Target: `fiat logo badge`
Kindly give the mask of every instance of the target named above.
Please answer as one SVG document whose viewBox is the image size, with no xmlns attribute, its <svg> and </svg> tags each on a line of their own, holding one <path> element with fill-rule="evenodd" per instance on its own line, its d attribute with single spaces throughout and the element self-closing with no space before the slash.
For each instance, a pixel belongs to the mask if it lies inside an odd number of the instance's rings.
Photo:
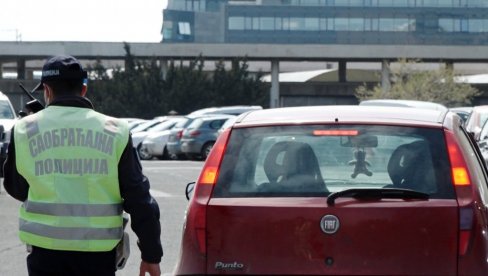
<svg viewBox="0 0 488 276">
<path fill-rule="evenodd" d="M 336 216 L 332 215 L 325 215 L 321 220 L 320 225 L 323 232 L 327 234 L 333 234 L 337 232 L 339 228 L 340 224 L 339 220 Z"/>
</svg>

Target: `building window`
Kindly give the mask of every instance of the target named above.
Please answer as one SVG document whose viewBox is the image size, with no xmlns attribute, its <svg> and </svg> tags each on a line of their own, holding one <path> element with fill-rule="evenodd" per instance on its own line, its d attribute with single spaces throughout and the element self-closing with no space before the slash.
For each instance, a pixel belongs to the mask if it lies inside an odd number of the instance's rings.
<svg viewBox="0 0 488 276">
<path fill-rule="evenodd" d="M 338 31 L 347 31 L 349 30 L 348 25 L 349 18 L 335 18 L 335 21 L 333 26 L 333 30 Z"/>
<path fill-rule="evenodd" d="M 318 27 L 320 26 L 319 22 L 319 18 L 305 18 L 304 21 L 304 30 L 309 31 L 317 31 L 321 28 Z"/>
<path fill-rule="evenodd" d="M 168 40 L 172 38 L 172 28 L 170 28 L 164 27 L 162 32 L 163 40 Z"/>
<path fill-rule="evenodd" d="M 260 28 L 260 18 L 258 17 L 252 17 L 252 30 L 259 30 Z"/>
<path fill-rule="evenodd" d="M 178 34 L 183 35 L 191 35 L 190 23 L 188 22 L 179 22 L 178 25 Z"/>
<path fill-rule="evenodd" d="M 283 23 L 282 23 L 283 25 L 282 26 L 283 30 L 290 30 L 290 19 L 288 17 L 284 17 L 286 18 L 283 18 Z"/>
<path fill-rule="evenodd" d="M 244 17 L 229 17 L 228 22 L 228 29 L 231 30 L 244 30 L 245 28 L 245 21 Z"/>
<path fill-rule="evenodd" d="M 167 40 L 172 38 L 173 26 L 173 22 L 171 21 L 164 21 L 163 23 L 163 27 L 162 32 L 163 40 Z"/>
<path fill-rule="evenodd" d="M 282 18 L 280 17 L 276 17 L 275 20 L 275 29 L 278 30 L 282 30 Z"/>
<path fill-rule="evenodd" d="M 274 22 L 275 23 L 274 17 L 261 17 L 260 20 L 260 29 L 263 30 L 274 30 L 275 28 Z"/>
<path fill-rule="evenodd" d="M 349 25 L 348 27 L 349 31 L 363 31 L 364 29 L 364 19 L 362 18 L 350 18 L 349 21 Z"/>
<path fill-rule="evenodd" d="M 245 17 L 245 29 L 248 30 L 252 30 L 252 17 Z"/>
<path fill-rule="evenodd" d="M 304 30 L 305 20 L 304 18 L 298 17 L 292 17 L 291 19 L 290 17 L 289 29 L 293 31 Z"/>
</svg>

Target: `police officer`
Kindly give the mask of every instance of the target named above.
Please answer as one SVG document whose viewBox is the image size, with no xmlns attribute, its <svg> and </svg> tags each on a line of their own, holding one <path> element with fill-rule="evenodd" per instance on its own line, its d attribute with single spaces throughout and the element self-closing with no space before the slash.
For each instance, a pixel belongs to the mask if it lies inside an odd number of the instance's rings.
<svg viewBox="0 0 488 276">
<path fill-rule="evenodd" d="M 44 97 L 47 108 L 18 120 L 12 131 L 7 160 L 4 165 L 4 187 L 11 196 L 23 202 L 20 209 L 19 236 L 31 249 L 26 261 L 29 275 L 115 275 L 116 248 L 123 236 L 123 210 L 130 214 L 131 227 L 138 237 L 138 245 L 141 251 L 140 275 L 160 275 L 159 265 L 162 255 L 160 236 L 159 206 L 149 193 L 150 181 L 143 175 L 141 165 L 133 147 L 127 124 L 123 121 L 94 111 L 92 104 L 85 96 L 87 88 L 83 81 L 88 77 L 78 60 L 73 57 L 61 55 L 48 59 L 43 67 L 41 82 L 38 87 L 44 91 Z"/>
</svg>

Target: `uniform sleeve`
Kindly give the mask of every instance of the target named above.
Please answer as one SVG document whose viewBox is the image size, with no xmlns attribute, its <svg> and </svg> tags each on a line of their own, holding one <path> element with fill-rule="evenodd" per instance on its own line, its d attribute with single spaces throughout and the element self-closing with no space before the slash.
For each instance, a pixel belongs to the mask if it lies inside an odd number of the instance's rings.
<svg viewBox="0 0 488 276">
<path fill-rule="evenodd" d="M 5 162 L 3 165 L 4 179 L 3 184 L 6 191 L 14 198 L 22 202 L 26 200 L 28 195 L 29 186 L 25 178 L 19 174 L 16 165 L 15 149 L 14 140 L 14 129 L 12 128 L 10 140 L 8 147 L 7 157 Z"/>
<path fill-rule="evenodd" d="M 160 263 L 163 253 L 160 236 L 161 235 L 160 216 L 159 206 L 155 199 L 149 194 L 150 185 L 149 181 L 142 171 L 142 167 L 136 152 L 132 145 L 132 140 L 130 135 L 129 140 L 120 160 L 118 168 L 121 195 L 124 201 L 123 206 L 124 210 L 130 214 L 131 227 L 138 238 L 138 245 L 141 251 L 141 258 L 145 261 L 151 263 Z"/>
</svg>

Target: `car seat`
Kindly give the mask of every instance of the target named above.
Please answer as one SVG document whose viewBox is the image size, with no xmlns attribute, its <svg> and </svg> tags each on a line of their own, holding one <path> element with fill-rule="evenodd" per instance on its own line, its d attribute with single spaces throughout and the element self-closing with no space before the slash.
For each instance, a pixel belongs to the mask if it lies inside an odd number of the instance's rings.
<svg viewBox="0 0 488 276">
<path fill-rule="evenodd" d="M 422 192 L 431 193 L 435 192 L 436 188 L 434 169 L 428 143 L 425 141 L 416 141 L 411 143 L 402 145 L 398 147 L 393 151 L 388 163 L 387 168 L 388 173 L 393 183 L 387 187 L 411 189 Z"/>
<path fill-rule="evenodd" d="M 322 176 L 317 158 L 313 150 L 309 144 L 295 141 L 282 141 L 273 145 L 270 149 L 264 161 L 264 171 L 270 182 L 263 185 L 260 190 L 264 190 L 276 192 L 327 192 L 327 190 Z"/>
</svg>

